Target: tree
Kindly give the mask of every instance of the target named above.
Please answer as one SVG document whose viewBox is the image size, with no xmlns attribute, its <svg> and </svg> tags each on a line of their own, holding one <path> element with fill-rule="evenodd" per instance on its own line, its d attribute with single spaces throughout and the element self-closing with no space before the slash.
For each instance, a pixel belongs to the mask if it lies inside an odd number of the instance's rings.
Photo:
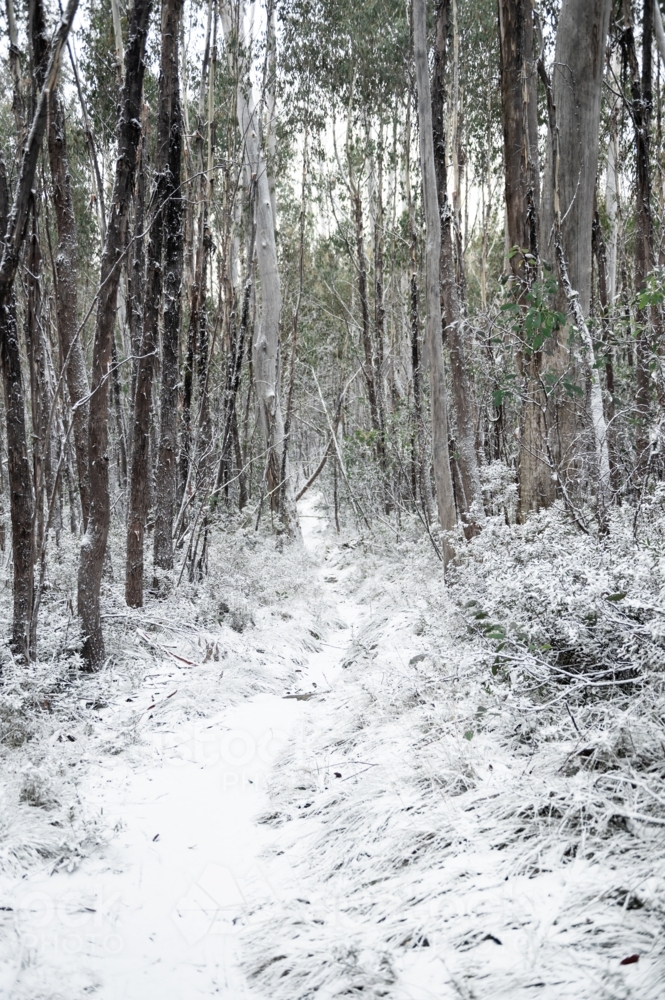
<svg viewBox="0 0 665 1000">
<path fill-rule="evenodd" d="M 162 56 L 165 109 L 160 108 L 169 119 L 166 202 L 164 214 L 164 319 L 162 339 L 160 424 L 159 450 L 156 472 L 156 504 L 154 538 L 154 567 L 166 570 L 173 569 L 173 546 L 172 531 L 177 482 L 176 477 L 178 381 L 178 359 L 181 312 L 181 292 L 183 268 L 183 200 L 181 185 L 182 119 L 180 102 L 179 61 L 180 57 L 179 42 L 182 0 L 171 0 L 165 7 L 165 22 L 162 29 L 164 51 Z M 165 44 L 168 36 L 171 45 Z"/>
<path fill-rule="evenodd" d="M 251 89 L 248 67 L 245 63 L 237 86 L 237 110 L 238 122 L 244 142 L 247 171 L 250 178 L 255 178 L 257 189 L 255 210 L 257 231 L 256 243 L 258 267 L 261 284 L 261 313 L 253 348 L 254 372 L 259 411 L 259 420 L 265 452 L 264 463 L 266 484 L 273 505 L 278 506 L 283 498 L 281 515 L 285 530 L 292 535 L 300 534 L 288 459 L 284 471 L 284 484 L 281 480 L 284 451 L 284 425 L 280 394 L 278 359 L 279 329 L 282 301 L 268 169 L 261 140 L 262 131 Z M 228 46 L 239 44 L 227 5 L 222 5 L 221 14 Z M 239 24 L 244 23 L 244 6 L 241 2 L 239 12 Z"/>
<path fill-rule="evenodd" d="M 129 17 L 129 34 L 125 64 L 125 77 L 118 128 L 118 147 L 111 209 L 103 249 L 94 338 L 89 427 L 88 464 L 90 483 L 90 509 L 87 529 L 82 539 L 78 579 L 78 609 L 84 636 L 83 657 L 88 669 L 98 669 L 103 664 L 105 652 L 101 624 L 100 591 L 110 518 L 108 428 L 109 381 L 113 338 L 121 265 L 126 249 L 128 215 L 132 195 L 138 147 L 141 134 L 141 112 L 146 38 L 152 0 L 134 0 Z"/>
<path fill-rule="evenodd" d="M 178 340 L 179 336 L 179 304 L 182 251 L 182 239 L 179 215 L 182 203 L 179 189 L 180 146 L 181 138 L 179 103 L 179 26 L 182 0 L 163 0 L 161 24 L 161 59 L 158 102 L 159 106 L 153 202 L 154 206 L 147 252 L 146 296 L 143 314 L 143 332 L 139 355 L 133 413 L 130 486 L 127 525 L 127 548 L 125 597 L 130 606 L 139 607 L 143 605 L 144 533 L 148 511 L 150 470 L 148 464 L 152 402 L 152 387 L 156 355 L 159 348 L 159 322 L 163 290 L 163 274 L 166 269 L 169 296 L 162 341 L 162 408 L 163 430 L 161 443 L 165 448 L 158 468 L 160 517 L 158 549 L 163 561 L 172 562 L 171 524 L 175 487 L 175 432 Z M 165 233 L 168 240 L 169 260 L 162 261 Z M 178 183 L 174 184 L 172 165 L 176 170 Z"/>
<path fill-rule="evenodd" d="M 440 270 L 441 234 L 435 169 L 431 103 L 426 41 L 426 0 L 413 0 L 413 39 L 418 99 L 420 152 L 427 237 L 426 268 L 427 345 L 429 350 L 434 473 L 440 526 L 445 531 L 453 530 L 456 520 L 448 448 L 447 406 L 441 330 Z M 448 561 L 452 555 L 450 543 L 446 541 L 444 545 L 444 561 Z"/>
<path fill-rule="evenodd" d="M 556 134 L 552 136 L 551 150 L 556 146 L 556 171 L 550 154 L 543 187 L 543 220 L 541 254 L 552 266 L 557 266 L 557 252 L 555 244 L 556 218 L 561 219 L 561 251 L 565 259 L 570 287 L 575 293 L 583 317 L 588 320 L 591 301 L 592 243 L 593 210 L 598 161 L 600 116 L 605 48 L 609 25 L 611 0 L 563 0 L 556 34 L 556 48 L 551 81 L 551 99 L 556 112 Z M 557 378 L 572 387 L 558 399 L 556 416 L 557 432 L 552 444 L 557 474 L 564 483 L 579 466 L 578 437 L 582 422 L 576 406 L 581 390 L 575 390 L 577 371 L 570 324 L 559 330 L 556 347 L 555 368 Z M 568 301 L 562 282 L 560 301 L 566 310 Z"/>
<path fill-rule="evenodd" d="M 477 534 L 483 515 L 482 495 L 476 450 L 471 384 L 465 353 L 463 320 L 456 281 L 451 213 L 448 197 L 446 135 L 445 120 L 447 42 L 450 0 L 439 0 L 437 8 L 435 57 L 432 90 L 432 114 L 434 133 L 434 151 L 439 209 L 441 222 L 441 267 L 440 278 L 443 318 L 443 337 L 449 345 L 456 430 L 455 448 L 460 475 L 459 491 L 457 497 L 465 533 L 469 537 Z"/>
<path fill-rule="evenodd" d="M 10 502 L 14 561 L 12 642 L 17 653 L 28 659 L 30 655 L 30 627 L 32 619 L 34 586 L 33 541 L 33 520 L 34 504 L 25 421 L 23 384 L 14 295 L 14 285 L 21 249 L 25 239 L 32 199 L 32 190 L 40 148 L 47 124 L 49 94 L 57 84 L 62 48 L 66 42 L 78 5 L 78 0 L 70 0 L 51 44 L 43 83 L 37 100 L 30 130 L 23 150 L 13 202 L 10 209 L 4 161 L 0 162 L 0 223 L 5 232 L 0 267 L 0 358 L 2 365 L 8 435 Z"/>
</svg>

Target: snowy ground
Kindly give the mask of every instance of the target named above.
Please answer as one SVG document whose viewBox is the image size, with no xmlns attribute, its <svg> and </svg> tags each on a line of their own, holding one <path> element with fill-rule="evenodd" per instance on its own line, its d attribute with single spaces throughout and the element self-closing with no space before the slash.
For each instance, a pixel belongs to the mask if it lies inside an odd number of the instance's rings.
<svg viewBox="0 0 665 1000">
<path fill-rule="evenodd" d="M 665 824 L 646 814 L 652 787 L 645 778 L 630 807 L 600 787 L 598 771 L 584 766 L 597 752 L 619 755 L 615 735 L 584 707 L 532 739 L 536 724 L 503 688 L 487 682 L 486 641 L 469 638 L 464 622 L 448 597 L 428 542 L 380 551 L 352 538 L 341 544 L 314 498 L 301 508 L 306 555 L 291 568 L 299 576 L 297 594 L 267 590 L 261 608 L 224 606 L 223 620 L 245 616 L 248 626 L 161 620 L 154 608 L 135 620 L 136 659 L 125 653 L 98 679 L 81 681 L 82 708 L 69 719 L 58 708 L 42 734 L 5 755 L 0 818 L 0 996 L 19 1000 L 74 1000 L 92 995 L 108 1000 L 189 1000 L 198 996 L 295 1000 L 356 995 L 411 1000 L 461 998 L 658 998 L 664 994 Z M 661 735 L 637 709 L 616 723 L 621 734 L 641 732 L 657 747 Z"/>
<path fill-rule="evenodd" d="M 83 774 L 75 789 L 89 819 L 93 817 L 106 846 L 84 857 L 34 865 L 21 858 L 20 843 L 35 834 L 31 815 L 51 806 L 42 790 L 52 784 L 44 768 L 36 768 L 37 802 L 23 807 L 22 824 L 14 817 L 15 864 L 6 866 L 1 882 L 0 996 L 68 998 L 93 994 L 109 1000 L 164 1000 L 217 995 L 240 998 L 249 994 L 239 963 L 239 928 L 246 909 L 292 891 L 293 873 L 287 862 L 266 864 L 264 856 L 275 835 L 269 826 L 256 824 L 256 815 L 269 809 L 267 779 L 280 748 L 297 738 L 308 699 L 337 682 L 341 660 L 360 612 L 351 602 L 329 599 L 324 567 L 304 566 L 322 589 L 310 595 L 317 605 L 304 624 L 318 619 L 322 599 L 334 613 L 333 642 L 322 641 L 314 630 L 306 654 L 282 624 L 281 633 L 268 610 L 249 634 L 217 636 L 206 630 L 201 645 L 208 655 L 207 683 L 222 685 L 226 668 L 225 641 L 234 644 L 236 657 L 247 666 L 240 703 L 205 716 L 168 719 L 158 730 L 150 722 L 177 703 L 184 675 L 197 669 L 191 653 L 175 642 L 165 658 L 162 639 L 152 668 L 133 677 L 106 677 L 112 693 L 98 710 L 94 743 L 86 743 Z M 302 505 L 305 548 L 316 557 L 320 533 L 326 524 L 309 504 Z M 80 767 L 79 735 L 51 733 L 49 743 L 58 742 L 72 767 Z M 252 692 L 274 673 L 278 692 Z M 287 659 L 300 664 L 284 675 L 285 653 Z M 247 656 L 246 635 L 254 648 Z M 256 679 L 257 658 L 263 682 Z M 12 860 L 5 840 L 6 861 Z"/>
</svg>

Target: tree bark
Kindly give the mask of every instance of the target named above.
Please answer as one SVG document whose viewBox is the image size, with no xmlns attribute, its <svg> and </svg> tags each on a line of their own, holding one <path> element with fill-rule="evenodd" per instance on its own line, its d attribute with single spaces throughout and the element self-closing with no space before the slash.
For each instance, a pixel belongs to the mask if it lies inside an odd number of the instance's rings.
<svg viewBox="0 0 665 1000">
<path fill-rule="evenodd" d="M 15 300 L 12 287 L 0 305 L 0 346 L 7 431 L 7 457 L 13 560 L 13 610 L 11 646 L 16 655 L 29 659 L 29 631 L 33 600 L 32 525 L 34 505 L 33 488 L 25 422 L 25 406 Z M 4 159 L 0 156 L 0 229 L 6 232 L 8 213 L 8 189 Z"/>
<path fill-rule="evenodd" d="M 14 560 L 14 596 L 12 642 L 17 652 L 27 658 L 29 654 L 29 636 L 33 597 L 32 528 L 34 503 L 25 424 L 24 397 L 14 295 L 14 285 L 21 249 L 25 238 L 37 161 L 46 128 L 49 95 L 56 86 L 62 48 L 66 41 L 77 9 L 78 0 L 70 0 L 51 45 L 42 88 L 37 99 L 29 135 L 23 149 L 14 199 L 10 211 L 4 160 L 0 167 L 0 220 L 5 233 L 0 262 L 0 359 L 2 366 L 7 420 L 9 480 Z"/>
<path fill-rule="evenodd" d="M 466 538 L 471 538 L 479 532 L 483 516 L 482 492 L 476 451 L 472 396 L 465 358 L 463 323 L 456 279 L 450 204 L 448 200 L 447 180 L 445 114 L 448 19 L 450 0 L 438 0 L 437 9 L 435 58 L 432 88 L 432 110 L 434 150 L 439 212 L 441 221 L 441 259 L 440 278 L 443 319 L 443 337 L 449 346 L 456 431 L 455 438 L 460 485 L 457 498 Z"/>
<path fill-rule="evenodd" d="M 509 266 L 518 301 L 524 309 L 526 295 L 537 275 L 539 248 L 538 217 L 539 187 L 537 119 L 537 80 L 535 64 L 533 11 L 529 0 L 499 0 L 499 37 L 504 158 L 507 243 L 511 251 Z M 545 419 L 546 401 L 540 382 L 543 352 L 524 342 L 519 353 L 523 394 L 520 426 L 519 481 L 519 509 L 521 518 L 550 504 L 555 497 L 554 484 L 548 463 L 546 442 L 547 430 Z"/>
<path fill-rule="evenodd" d="M 239 126 L 245 143 L 245 155 L 249 176 L 256 178 L 257 263 L 261 285 L 261 307 L 259 323 L 253 346 L 253 356 L 259 420 L 265 451 L 265 465 L 267 485 L 271 496 L 278 503 L 283 498 L 280 514 L 285 531 L 292 536 L 299 536 L 300 532 L 288 460 L 284 474 L 284 484 L 281 483 L 281 462 L 284 452 L 284 427 L 280 396 L 278 358 L 280 317 L 282 300 L 276 248 L 274 221 L 265 155 L 260 142 L 261 131 L 249 84 L 248 67 L 244 67 L 237 90 L 237 113 Z M 224 30 L 229 42 L 233 36 L 233 28 L 227 6 L 223 6 L 221 12 Z"/>
<path fill-rule="evenodd" d="M 67 152 L 64 108 L 60 92 L 57 88 L 50 96 L 48 136 L 48 148 L 58 239 L 55 261 L 55 280 L 56 316 L 61 362 L 64 369 L 72 410 L 74 444 L 84 531 L 87 525 L 89 503 L 87 465 L 89 387 L 84 356 L 78 329 L 77 310 L 78 244 Z M 48 41 L 42 0 L 33 0 L 32 13 L 32 38 L 35 66 L 42 66 L 41 75 L 43 76 L 48 48 Z"/>
<path fill-rule="evenodd" d="M 101 667 L 105 656 L 100 613 L 100 589 L 110 518 L 108 435 L 109 373 L 122 258 L 126 248 L 127 225 L 134 180 L 139 141 L 146 37 L 152 0 L 134 0 L 130 15 L 125 77 L 118 131 L 118 147 L 112 204 L 103 250 L 93 352 L 92 388 L 89 424 L 89 447 L 90 507 L 88 527 L 82 542 L 78 579 L 78 608 L 84 636 L 83 657 L 90 671 Z"/>
<path fill-rule="evenodd" d="M 652 104 L 652 50 L 654 7 L 650 0 L 644 0 L 642 28 L 642 61 L 641 74 L 637 58 L 634 35 L 632 7 L 630 0 L 623 0 L 624 30 L 622 41 L 631 78 L 632 117 L 634 125 L 636 158 L 635 162 L 636 188 L 635 281 L 635 290 L 638 294 L 646 289 L 647 277 L 654 265 L 653 244 L 653 227 L 651 206 L 650 135 Z M 636 405 L 637 413 L 636 446 L 638 468 L 645 472 L 649 453 L 649 415 L 651 392 L 650 364 L 652 352 L 651 341 L 652 333 L 649 309 L 638 310 L 639 329 L 636 348 Z"/>
<path fill-rule="evenodd" d="M 427 239 L 426 250 L 426 268 L 427 342 L 429 354 L 434 475 L 436 486 L 438 515 L 441 527 L 445 532 L 455 528 L 456 518 L 448 448 L 448 433 L 445 377 L 441 333 L 440 271 L 441 235 L 435 167 L 431 101 L 426 42 L 426 0 L 413 0 L 413 38 L 418 100 L 420 151 Z M 453 554 L 451 544 L 444 540 L 444 562 L 447 563 Z"/>
<path fill-rule="evenodd" d="M 143 322 L 143 333 L 138 366 L 132 430 L 131 466 L 127 531 L 125 598 L 129 606 L 139 607 L 143 606 L 144 536 L 150 498 L 151 471 L 149 462 L 153 381 L 156 357 L 159 345 L 159 320 L 163 288 L 162 259 L 167 209 L 171 208 L 169 222 L 173 224 L 171 198 L 174 194 L 170 169 L 174 126 L 177 134 L 178 155 L 177 170 L 179 175 L 180 147 L 178 50 L 179 34 L 180 0 L 163 0 L 161 28 L 161 61 L 159 83 L 157 145 L 155 159 L 154 215 L 151 223 L 147 255 L 146 295 Z M 168 478 L 174 453 L 174 442 L 169 432 L 174 421 L 177 386 L 178 309 L 168 317 L 170 326 L 164 330 L 163 351 L 167 371 L 162 370 L 162 383 L 166 382 L 166 401 L 162 398 L 162 419 L 166 419 L 167 435 L 164 442 L 167 450 L 166 478 Z M 163 507 L 160 528 L 163 537 L 163 524 L 167 511 Z"/>
<path fill-rule="evenodd" d="M 577 292 L 580 313 L 586 319 L 589 314 L 591 296 L 592 230 L 599 143 L 600 115 L 604 61 L 612 0 L 563 0 L 557 30 L 555 57 L 551 80 L 553 104 L 556 108 L 558 155 L 556 173 L 552 178 L 552 155 L 549 159 L 543 202 L 543 225 L 542 256 L 546 255 L 553 266 L 557 264 L 558 252 L 553 239 L 556 218 L 560 218 L 561 250 L 566 263 L 570 286 Z M 568 477 L 570 468 L 579 470 L 577 439 L 581 417 L 573 397 L 565 395 L 557 401 L 557 443 L 553 450 L 558 474 L 563 481 Z M 555 374 L 559 377 L 567 373 L 572 382 L 576 380 L 576 356 L 570 345 L 570 325 L 565 325 L 558 335 L 554 359 Z M 565 291 L 561 285 L 559 306 L 567 312 L 569 303 Z"/>
<path fill-rule="evenodd" d="M 164 318 L 162 345 L 160 430 L 159 449 L 156 474 L 156 500 L 154 544 L 154 566 L 166 570 L 173 569 L 173 546 L 172 533 L 176 486 L 177 417 L 178 391 L 178 351 L 179 347 L 183 264 L 183 200 L 181 192 L 182 120 L 180 103 L 179 56 L 180 21 L 182 14 L 182 0 L 168 0 L 166 5 L 166 22 L 163 28 L 163 47 L 169 41 L 168 51 L 162 53 L 162 70 L 165 74 L 164 99 L 169 105 L 168 185 L 167 192 L 168 200 L 164 216 L 165 238 L 164 279 Z"/>
</svg>

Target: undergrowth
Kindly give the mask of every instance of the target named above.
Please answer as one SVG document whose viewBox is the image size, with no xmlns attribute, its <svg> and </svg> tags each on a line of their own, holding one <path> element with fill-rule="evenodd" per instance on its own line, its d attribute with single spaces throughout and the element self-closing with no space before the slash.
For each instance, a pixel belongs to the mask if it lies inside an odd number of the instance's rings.
<svg viewBox="0 0 665 1000">
<path fill-rule="evenodd" d="M 346 681 L 330 694 L 327 713 L 312 707 L 305 747 L 287 749 L 274 778 L 273 806 L 266 820 L 280 827 L 279 847 L 295 864 L 297 890 L 254 913 L 246 930 L 248 972 L 263 995 L 279 1000 L 348 996 L 414 998 L 545 996 L 555 998 L 659 998 L 665 981 L 665 947 L 662 940 L 665 857 L 665 699 L 662 684 L 665 564 L 659 547 L 634 544 L 632 510 L 617 511 L 609 538 L 580 536 L 557 508 L 512 527 L 498 511 L 450 573 L 447 585 L 423 541 L 366 540 L 367 553 L 356 576 L 357 596 L 369 612 L 346 660 Z M 353 556 L 341 548 L 328 553 L 330 565 L 346 565 Z"/>
</svg>

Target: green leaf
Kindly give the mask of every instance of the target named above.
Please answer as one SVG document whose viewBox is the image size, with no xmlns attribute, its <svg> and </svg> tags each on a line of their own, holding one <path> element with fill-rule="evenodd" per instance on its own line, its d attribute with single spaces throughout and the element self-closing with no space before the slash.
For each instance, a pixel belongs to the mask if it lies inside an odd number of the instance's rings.
<svg viewBox="0 0 665 1000">
<path fill-rule="evenodd" d="M 470 741 L 472 740 L 474 735 L 474 731 L 472 730 L 468 730 L 464 732 L 464 738 Z"/>
<path fill-rule="evenodd" d="M 626 592 L 620 592 L 612 594 L 606 596 L 606 600 L 613 602 L 617 602 L 623 600 L 626 596 Z"/>
</svg>

